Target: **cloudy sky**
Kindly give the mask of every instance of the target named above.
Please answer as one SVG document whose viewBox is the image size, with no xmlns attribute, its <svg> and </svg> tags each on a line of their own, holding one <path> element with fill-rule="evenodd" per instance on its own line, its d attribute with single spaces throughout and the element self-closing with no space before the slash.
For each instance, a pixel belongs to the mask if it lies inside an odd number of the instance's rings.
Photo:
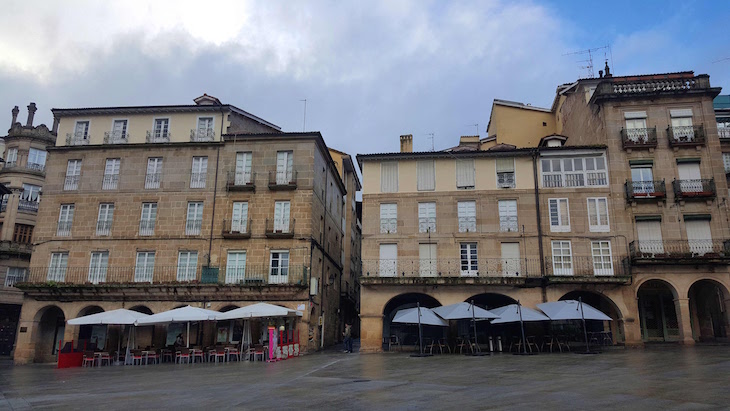
<svg viewBox="0 0 730 411">
<path fill-rule="evenodd" d="M 437 149 L 454 145 L 460 135 L 484 135 L 494 97 L 549 107 L 556 86 L 586 76 L 586 55 L 565 55 L 578 50 L 610 45 L 610 53 L 600 49 L 593 54 L 596 73 L 606 57 L 613 61 L 612 71 L 619 75 L 691 70 L 709 74 L 713 85 L 730 88 L 730 1 L 557 1 L 550 2 L 510 1 L 263 1 L 61 1 L 4 0 L 0 5 L 0 129 L 9 126 L 11 107 L 19 104 L 23 123 L 29 100 L 38 103 L 38 122 L 52 123 L 50 108 L 131 105 L 192 104 L 192 99 L 205 92 L 277 124 L 285 131 L 300 131 L 303 127 L 303 99 L 307 100 L 306 131 L 320 130 L 330 146 L 352 153 L 397 151 L 399 134 L 413 134 L 415 150 L 430 150 L 433 132 Z"/>
</svg>

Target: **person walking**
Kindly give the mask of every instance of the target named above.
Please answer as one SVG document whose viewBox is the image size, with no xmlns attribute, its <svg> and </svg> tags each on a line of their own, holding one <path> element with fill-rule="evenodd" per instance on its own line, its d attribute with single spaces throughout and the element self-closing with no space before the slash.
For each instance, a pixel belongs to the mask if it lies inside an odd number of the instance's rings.
<svg viewBox="0 0 730 411">
<path fill-rule="evenodd" d="M 345 348 L 345 353 L 352 353 L 353 348 L 352 347 L 352 326 L 353 325 L 345 323 L 345 328 L 343 333 L 344 339 L 343 343 Z"/>
</svg>

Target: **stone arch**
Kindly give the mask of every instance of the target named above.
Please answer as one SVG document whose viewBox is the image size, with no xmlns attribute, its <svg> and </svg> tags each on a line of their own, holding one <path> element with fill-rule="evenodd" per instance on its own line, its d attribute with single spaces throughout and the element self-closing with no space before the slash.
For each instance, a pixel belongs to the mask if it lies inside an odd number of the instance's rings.
<svg viewBox="0 0 730 411">
<path fill-rule="evenodd" d="M 640 324 L 642 340 L 646 342 L 681 341 L 681 325 L 679 321 L 680 317 L 676 307 L 679 297 L 676 286 L 664 279 L 650 278 L 638 283 L 636 294 L 638 302 Z"/>
<path fill-rule="evenodd" d="M 636 289 L 636 296 L 638 299 L 638 294 L 641 287 L 650 282 L 658 282 L 665 283 L 671 292 L 675 299 L 679 298 L 680 295 L 678 291 L 681 288 L 671 280 L 665 278 L 653 277 L 649 277 L 638 281 L 635 283 Z"/>
<path fill-rule="evenodd" d="M 74 331 L 75 338 L 78 342 L 77 346 L 82 347 L 87 346 L 87 344 L 91 343 L 95 336 L 94 333 L 95 327 L 97 330 L 102 327 L 106 329 L 109 327 L 96 325 L 79 325 Z M 97 305 L 90 305 L 82 308 L 74 318 L 76 318 L 88 315 L 100 313 L 105 311 L 103 308 Z M 106 333 L 104 333 L 104 341 L 100 341 L 100 346 L 94 346 L 91 348 L 100 348 L 104 346 L 106 338 Z M 98 343 L 98 338 L 95 339 Z"/>
<path fill-rule="evenodd" d="M 415 307 L 420 303 L 420 307 L 433 308 L 443 305 L 437 299 L 430 295 L 421 293 L 405 293 L 397 295 L 392 298 L 384 305 L 383 312 L 383 332 L 384 342 L 383 340 L 384 349 L 388 350 L 388 341 L 392 336 L 397 337 L 400 343 L 404 345 L 412 345 L 417 344 L 418 332 L 417 327 L 406 325 L 392 325 L 392 320 L 398 310 Z M 426 332 L 439 332 L 430 329 Z"/>
<path fill-rule="evenodd" d="M 567 293 L 560 297 L 558 301 L 569 300 L 578 300 L 579 298 L 585 303 L 597 309 L 613 319 L 613 321 L 591 321 L 586 323 L 586 327 L 589 332 L 611 331 L 610 340 L 612 344 L 614 344 L 625 341 L 625 333 L 623 319 L 623 315 L 619 307 L 611 298 L 600 292 L 584 290 L 575 290 Z M 608 339 L 596 337 L 599 343 L 604 343 L 608 344 Z"/>
<path fill-rule="evenodd" d="M 687 292 L 688 297 L 693 338 L 698 341 L 702 342 L 707 341 L 727 341 L 730 330 L 730 317 L 726 309 L 726 302 L 730 300 L 730 294 L 724 284 L 717 280 L 712 278 L 702 278 L 693 282 L 690 286 Z"/>
<path fill-rule="evenodd" d="M 496 293 L 482 293 L 471 296 L 464 301 L 469 302 L 473 301 L 475 305 L 476 305 L 482 308 L 488 309 L 500 307 L 511 304 L 517 303 L 517 300 L 511 297 L 504 294 Z"/>
<path fill-rule="evenodd" d="M 80 310 L 79 311 L 75 318 L 88 315 L 100 313 L 105 311 L 103 308 L 97 305 L 90 305 L 85 307 Z"/>
<path fill-rule="evenodd" d="M 59 343 L 64 337 L 66 316 L 63 310 L 59 307 L 55 305 L 49 305 L 40 309 L 36 314 L 34 318 L 35 326 L 33 332 L 32 341 L 35 346 L 35 362 L 53 362 L 59 347 Z"/>
<path fill-rule="evenodd" d="M 217 311 L 222 312 L 226 312 L 239 308 L 237 305 L 232 304 L 228 304 L 220 307 Z"/>
<path fill-rule="evenodd" d="M 130 308 L 131 311 L 134 311 L 150 315 L 154 314 L 153 313 L 153 311 L 148 307 L 144 305 L 137 305 Z"/>
</svg>

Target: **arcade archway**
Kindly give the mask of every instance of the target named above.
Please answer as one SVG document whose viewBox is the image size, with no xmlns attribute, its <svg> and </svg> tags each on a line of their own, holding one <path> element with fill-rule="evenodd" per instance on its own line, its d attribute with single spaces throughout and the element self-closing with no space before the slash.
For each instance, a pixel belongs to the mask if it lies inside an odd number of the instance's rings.
<svg viewBox="0 0 730 411">
<path fill-rule="evenodd" d="M 727 339 L 728 335 L 728 314 L 726 310 L 725 301 L 729 299 L 727 290 L 724 286 L 713 280 L 700 280 L 692 284 L 688 293 L 693 334 L 695 339 L 701 341 L 722 341 Z"/>
<path fill-rule="evenodd" d="M 35 362 L 53 362 L 57 353 L 59 348 L 59 343 L 64 339 L 65 325 L 66 318 L 62 310 L 56 306 L 49 306 L 40 310 L 36 315 L 36 320 L 38 321 L 37 330 L 33 338 L 35 345 Z"/>
<path fill-rule="evenodd" d="M 666 281 L 654 279 L 641 284 L 637 293 L 638 301 L 642 340 L 646 342 L 652 342 L 679 341 L 680 337 L 680 333 L 675 301 L 677 300 L 677 291 Z"/>
<path fill-rule="evenodd" d="M 617 306 L 611 299 L 604 295 L 599 293 L 588 291 L 573 291 L 566 294 L 559 299 L 560 301 L 569 300 L 579 300 L 597 309 L 610 317 L 614 321 L 586 321 L 586 327 L 587 331 L 595 335 L 598 343 L 605 344 L 609 344 L 609 340 L 613 344 L 625 342 L 623 317 Z M 611 334 L 603 335 L 600 333 L 609 333 Z"/>
<path fill-rule="evenodd" d="M 419 303 L 421 307 L 434 308 L 442 305 L 441 303 L 433 297 L 426 294 L 416 293 L 400 294 L 392 299 L 385 305 L 383 312 L 383 349 L 388 351 L 391 342 L 397 341 L 400 345 L 418 345 L 418 326 L 400 324 L 393 324 L 392 320 L 398 310 L 416 307 Z M 441 338 L 444 331 L 433 327 L 427 327 L 423 329 L 425 338 Z"/>
</svg>

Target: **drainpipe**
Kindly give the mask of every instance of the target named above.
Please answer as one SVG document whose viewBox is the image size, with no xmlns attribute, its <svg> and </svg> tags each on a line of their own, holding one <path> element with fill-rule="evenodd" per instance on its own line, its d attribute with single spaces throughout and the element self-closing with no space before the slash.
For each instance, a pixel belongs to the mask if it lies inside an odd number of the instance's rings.
<svg viewBox="0 0 730 411">
<path fill-rule="evenodd" d="M 208 268 L 211 264 L 211 257 L 213 236 L 215 216 L 216 207 L 217 187 L 219 168 L 220 150 L 222 146 L 218 145 L 216 154 L 214 186 L 213 201 L 212 207 L 213 207 L 211 218 L 211 225 L 209 239 L 208 262 Z M 222 105 L 220 105 L 219 108 L 221 112 L 221 118 L 220 133 L 221 143 L 223 140 L 223 125 L 225 116 Z"/>
<path fill-rule="evenodd" d="M 541 276 L 544 278 L 545 274 L 544 247 L 543 249 L 543 237 L 541 221 L 540 201 L 539 192 L 537 164 L 537 160 L 539 153 L 539 149 L 536 149 L 533 153 L 532 159 L 533 161 L 533 174 L 536 214 L 536 218 L 538 234 L 538 244 L 540 267 Z M 542 286 L 542 290 L 543 302 L 547 302 L 547 298 L 545 285 L 543 281 Z"/>
<path fill-rule="evenodd" d="M 320 317 L 322 318 L 321 333 L 321 339 L 320 348 L 324 348 L 325 324 L 324 314 L 325 294 L 326 291 L 325 286 L 325 281 L 328 281 L 324 278 L 325 272 L 324 268 L 325 262 L 324 254 L 325 254 L 324 244 L 320 252 L 322 253 L 321 276 L 321 290 L 322 288 L 320 303 Z M 323 231 L 322 236 L 322 240 L 324 240 L 327 230 L 326 231 L 327 221 L 327 201 L 329 169 L 329 165 L 328 163 L 325 175 L 324 196 L 323 200 L 324 216 L 324 223 L 322 227 Z"/>
</svg>

